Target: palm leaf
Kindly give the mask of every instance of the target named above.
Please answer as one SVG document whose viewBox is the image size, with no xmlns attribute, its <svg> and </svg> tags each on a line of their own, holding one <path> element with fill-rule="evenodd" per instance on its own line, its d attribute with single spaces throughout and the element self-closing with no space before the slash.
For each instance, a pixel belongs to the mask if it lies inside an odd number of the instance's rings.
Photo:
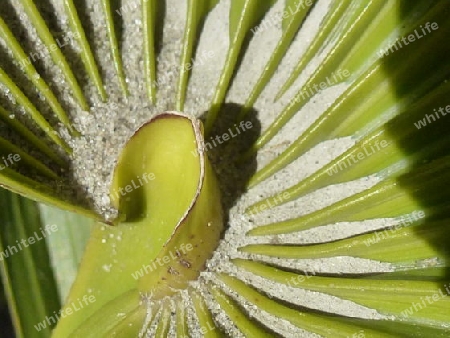
<svg viewBox="0 0 450 338">
<path fill-rule="evenodd" d="M 448 144 L 447 129 L 448 65 L 449 1 L 331 1 L 310 1 L 302 7 L 297 1 L 187 1 L 182 6 L 172 0 L 131 2 L 44 2 L 22 0 L 1 9 L 0 36 L 9 55 L 1 61 L 0 185 L 27 198 L 1 190 L 0 203 L 3 207 L 0 251 L 25 240 L 44 224 L 57 224 L 57 232 L 2 261 L 2 277 L 17 336 L 50 336 L 50 318 L 60 318 L 53 337 L 149 336 L 307 336 L 311 333 L 327 337 L 446 337 L 449 323 L 448 284 Z M 215 57 L 206 66 L 193 60 L 206 45 Z M 75 37 L 60 47 L 60 30 Z M 205 139 L 199 118 L 205 109 Z M 193 116 L 177 112 L 159 113 L 174 109 L 191 111 Z M 40 206 L 25 198 L 54 206 Z M 16 22 L 24 29 L 16 34 Z M 169 83 L 175 73 L 179 82 Z M 108 83 L 118 81 L 117 90 Z M 179 250 L 191 244 L 189 252 Z"/>
</svg>

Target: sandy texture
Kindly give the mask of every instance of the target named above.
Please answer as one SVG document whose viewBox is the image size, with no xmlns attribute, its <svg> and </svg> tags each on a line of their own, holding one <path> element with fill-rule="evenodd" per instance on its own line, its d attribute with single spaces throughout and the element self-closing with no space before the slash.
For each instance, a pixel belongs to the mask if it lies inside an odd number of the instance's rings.
<svg viewBox="0 0 450 338">
<path fill-rule="evenodd" d="M 157 113 L 174 108 L 175 85 L 179 70 L 179 59 L 185 21 L 186 1 L 167 0 L 162 49 L 158 57 L 158 77 L 160 81 L 157 106 L 152 106 L 146 97 L 143 70 L 141 16 L 138 0 L 123 12 L 122 53 L 130 96 L 126 100 L 121 93 L 110 56 L 102 10 L 98 1 L 89 0 L 84 23 L 92 29 L 87 36 L 95 47 L 95 52 L 109 97 L 106 103 L 101 102 L 97 93 L 82 71 L 75 71 L 91 104 L 91 112 L 80 111 L 60 73 L 47 54 L 40 61 L 40 66 L 64 102 L 76 126 L 83 134 L 82 138 L 68 140 L 73 148 L 71 178 L 80 197 L 88 200 L 95 209 L 107 217 L 114 217 L 114 212 L 109 205 L 108 190 L 116 160 L 124 144 L 137 128 Z M 219 284 L 212 272 L 221 271 L 236 275 L 279 299 L 292 300 L 294 295 L 295 303 L 307 307 L 367 318 L 381 318 L 375 311 L 334 297 L 271 283 L 257 276 L 238 270 L 228 259 L 236 257 L 260 259 L 280 266 L 309 271 L 342 272 L 387 271 L 390 266 L 365 260 L 342 258 L 311 260 L 281 260 L 243 255 L 236 250 L 246 244 L 271 242 L 273 238 L 248 238 L 244 234 L 254 226 L 306 214 L 374 185 L 379 180 L 375 177 L 364 178 L 357 181 L 328 187 L 276 208 L 251 217 L 242 214 L 245 207 L 308 176 L 352 145 L 353 141 L 348 138 L 319 144 L 281 171 L 234 201 L 229 193 L 244 174 L 230 171 L 232 156 L 222 156 L 220 148 L 210 154 L 220 178 L 226 203 L 232 206 L 229 212 L 229 227 L 203 278 Z M 185 112 L 200 117 L 208 108 L 225 59 L 228 43 L 228 16 L 230 0 L 222 0 L 207 18 L 198 44 L 197 55 L 212 52 L 214 57 L 193 68 L 188 90 Z M 288 102 L 320 61 L 321 57 L 314 59 L 292 89 L 278 103 L 273 103 L 273 97 L 313 37 L 331 0 L 320 0 L 305 23 L 276 74 L 255 105 L 261 129 L 266 128 L 278 113 Z M 226 100 L 227 106 L 243 104 L 281 35 L 280 24 L 253 35 Z M 298 137 L 345 88 L 345 83 L 324 91 L 312 99 L 272 141 L 260 151 L 257 157 L 257 168 L 264 166 Z M 334 224 L 291 235 L 278 236 L 279 243 L 314 243 L 342 238 L 392 224 L 392 219 L 366 222 Z M 247 310 L 282 335 L 289 337 L 316 337 L 259 310 L 243 301 Z M 209 305 L 217 314 L 222 326 L 235 337 L 240 336 L 232 324 L 210 298 L 206 297 Z M 68 31 L 68 24 L 61 2 L 56 0 L 51 2 L 57 14 L 56 26 L 64 32 Z M 24 21 L 30 46 L 45 50 L 25 16 Z M 269 15 L 281 15 L 284 1 L 279 1 L 270 11 Z M 70 61 L 74 68 L 83 67 L 76 55 Z M 13 5 L 20 12 L 20 5 Z"/>
</svg>

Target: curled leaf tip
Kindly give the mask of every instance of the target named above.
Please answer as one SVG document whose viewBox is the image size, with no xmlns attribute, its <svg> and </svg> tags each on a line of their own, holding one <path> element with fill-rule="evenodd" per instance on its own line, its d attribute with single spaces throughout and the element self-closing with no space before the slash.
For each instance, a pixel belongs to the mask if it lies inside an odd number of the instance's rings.
<svg viewBox="0 0 450 338">
<path fill-rule="evenodd" d="M 218 243 L 223 225 L 219 188 L 211 166 L 204 150 L 203 127 L 199 120 L 178 112 L 167 112 L 157 116 L 138 130 L 125 147 L 119 160 L 114 176 L 111 192 L 112 202 L 125 219 L 124 223 L 138 223 L 149 229 L 149 234 L 154 240 L 153 246 L 160 248 L 151 265 L 154 269 L 140 279 L 140 289 L 152 293 L 154 298 L 162 297 L 171 294 L 174 290 L 186 288 L 189 281 L 195 279 L 199 274 Z"/>
</svg>

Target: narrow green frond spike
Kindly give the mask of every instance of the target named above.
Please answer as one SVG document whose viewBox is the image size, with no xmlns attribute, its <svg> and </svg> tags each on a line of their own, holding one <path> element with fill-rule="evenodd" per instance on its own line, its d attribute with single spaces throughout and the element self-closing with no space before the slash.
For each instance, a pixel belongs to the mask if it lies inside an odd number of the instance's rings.
<svg viewBox="0 0 450 338">
<path fill-rule="evenodd" d="M 308 64 L 312 58 L 319 50 L 323 45 L 328 37 L 340 26 L 338 22 L 342 21 L 342 17 L 348 8 L 352 0 L 344 0 L 333 2 L 326 16 L 321 23 L 319 31 L 305 52 L 301 57 L 298 63 L 286 82 L 283 85 L 275 97 L 275 101 L 279 100 L 292 85 Z"/>
<path fill-rule="evenodd" d="M 141 324 L 141 330 L 139 334 L 140 335 L 141 335 L 149 329 L 155 322 L 155 318 L 158 316 L 162 309 L 161 306 L 161 302 L 154 302 L 150 304 L 147 304 L 147 315 L 144 322 L 142 323 Z M 138 335 L 133 335 L 136 336 Z"/>
<path fill-rule="evenodd" d="M 309 245 L 276 245 L 262 244 L 250 245 L 240 248 L 239 251 L 252 254 L 269 256 L 284 259 L 315 259 L 337 257 L 353 257 L 374 260 L 393 264 L 398 268 L 416 269 L 435 264 L 439 266 L 445 263 L 446 233 L 449 229 L 447 220 L 433 222 L 421 221 L 411 224 L 407 221 L 400 222 L 393 227 L 332 242 Z M 420 212 L 416 212 L 414 217 L 418 217 Z"/>
<path fill-rule="evenodd" d="M 440 197 L 443 201 L 449 196 L 450 190 L 439 188 L 446 182 L 450 182 L 450 176 L 448 172 L 450 164 L 446 156 L 423 166 L 412 173 L 407 174 L 397 179 L 391 179 L 380 182 L 371 188 L 353 195 L 324 208 L 301 217 L 258 227 L 250 231 L 248 235 L 269 235 L 289 233 L 307 229 L 341 221 L 358 221 L 375 218 L 399 216 L 405 213 L 424 208 L 408 190 L 412 190 L 417 194 L 426 194 L 432 189 L 436 189 L 436 194 L 433 198 L 434 203 L 438 203 Z"/>
<path fill-rule="evenodd" d="M 14 162 L 14 158 L 19 159 L 16 161 L 18 166 L 22 167 L 23 162 L 27 168 L 36 170 L 38 172 L 42 175 L 53 179 L 57 179 L 58 175 L 44 164 L 24 151 L 19 147 L 13 144 L 7 140 L 0 136 L 0 153 L 5 156 L 10 155 L 11 157 L 10 161 Z M 5 160 L 0 162 L 0 170 L 4 169 L 5 165 L 4 166 Z M 5 162 L 9 164 L 11 163 Z"/>
<path fill-rule="evenodd" d="M 442 32 L 437 31 L 434 35 L 416 42 L 415 48 L 412 49 L 408 46 L 377 61 L 350 86 L 313 124 L 282 153 L 274 160 L 258 172 L 250 179 L 249 187 L 254 186 L 281 169 L 315 145 L 323 141 L 338 137 L 355 135 L 359 137 L 381 125 L 402 112 L 407 112 L 408 107 L 447 78 L 450 73 L 450 66 L 439 54 L 448 52 L 449 46 L 443 42 L 447 38 L 445 33 L 450 28 L 450 24 L 442 28 Z M 440 52 L 436 55 L 432 55 L 433 61 L 423 60 L 423 54 L 431 48 Z M 285 111 L 294 112 L 297 101 L 293 100 Z M 447 91 L 446 87 L 440 86 L 437 90 L 436 97 L 442 95 Z M 256 145 L 245 155 L 246 157 L 260 147 Z M 391 78 L 395 78 L 397 90 L 393 90 Z M 387 65 L 392 69 L 389 73 L 385 72 Z M 409 63 L 404 62 L 404 57 L 408 57 Z M 411 68 L 411 64 L 417 65 Z"/>
<path fill-rule="evenodd" d="M 157 84 L 156 81 L 156 66 L 155 43 L 156 8 L 156 0 L 142 0 L 141 2 L 143 19 L 144 45 L 144 69 L 147 87 L 147 94 L 151 103 L 155 105 L 156 101 Z"/>
<path fill-rule="evenodd" d="M 22 69 L 27 75 L 29 80 L 34 84 L 39 91 L 45 98 L 55 114 L 64 125 L 70 132 L 74 133 L 74 130 L 66 113 L 50 88 L 37 71 L 15 37 L 2 18 L 0 18 L 0 36 L 5 42 L 10 50 L 14 55 L 17 62 L 19 62 Z"/>
<path fill-rule="evenodd" d="M 256 0 L 231 0 L 229 32 L 229 47 L 224 66 L 211 103 L 209 111 L 206 118 L 205 129 L 206 136 L 210 133 L 219 111 L 224 100 L 229 87 L 244 40 L 248 33 L 251 27 L 255 26 L 258 22 L 270 8 L 274 4 L 275 0 L 268 0 L 263 2 Z"/>
<path fill-rule="evenodd" d="M 444 281 L 448 279 L 448 274 L 450 271 L 450 267 L 445 264 L 447 263 L 441 262 L 437 263 L 436 261 L 432 262 L 435 264 L 419 264 L 422 262 L 420 260 L 418 265 L 417 263 L 416 266 L 411 266 L 411 264 L 406 263 L 394 263 L 390 265 L 395 269 L 391 272 L 386 272 L 375 274 L 371 274 L 367 276 L 362 276 L 362 278 L 369 279 L 403 280 L 412 280 L 435 281 Z M 432 258 L 429 262 L 434 260 Z"/>
<path fill-rule="evenodd" d="M 46 46 L 55 64 L 59 66 L 73 92 L 75 97 L 83 110 L 88 111 L 90 106 L 86 103 L 86 99 L 81 88 L 78 83 L 73 72 L 46 24 L 33 0 L 20 0 L 24 10 L 33 24 L 40 38 Z"/>
<path fill-rule="evenodd" d="M 121 58 L 115 29 L 114 20 L 111 8 L 110 0 L 102 0 L 101 2 L 106 18 L 106 26 L 110 44 L 111 48 L 111 52 L 113 59 L 116 72 L 122 92 L 125 97 L 128 97 L 129 93 L 123 66 L 122 58 Z"/>
<path fill-rule="evenodd" d="M 208 289 L 213 295 L 216 301 L 220 306 L 223 311 L 225 311 L 228 316 L 238 328 L 242 333 L 246 337 L 254 337 L 269 338 L 273 337 L 273 333 L 263 327 L 261 323 L 257 322 L 254 318 L 250 319 L 240 308 L 238 304 L 218 288 L 214 286 L 210 286 Z"/>
<path fill-rule="evenodd" d="M 378 31 L 385 31 L 389 26 L 391 31 L 397 29 L 406 34 L 411 30 L 415 29 L 414 24 L 421 24 L 422 18 L 419 22 L 411 20 L 398 21 L 398 14 L 400 3 L 396 2 L 383 3 L 378 1 L 371 1 L 369 5 L 365 6 L 359 17 L 346 34 L 339 39 L 339 41 L 326 58 L 288 104 L 267 129 L 258 139 L 250 152 L 254 152 L 259 149 L 272 139 L 275 134 L 316 94 L 322 90 L 319 85 L 329 86 L 348 80 L 350 76 L 355 78 L 377 64 L 382 65 L 386 73 L 385 77 L 390 79 L 395 78 L 391 72 L 396 72 L 389 62 L 394 61 L 401 62 L 400 66 L 411 68 L 411 64 L 418 63 L 417 67 L 428 62 L 422 58 L 424 45 L 439 44 L 438 40 L 443 39 L 442 32 L 447 31 L 448 25 L 445 15 L 448 3 L 439 2 L 426 18 L 439 22 L 439 29 L 427 39 L 420 39 L 412 47 L 407 45 L 399 51 L 390 54 L 389 60 L 379 59 L 378 51 L 388 42 L 383 35 L 379 35 Z M 414 60 L 408 54 L 408 63 L 404 63 L 405 51 L 413 52 Z M 369 36 L 378 42 L 369 46 L 365 44 Z M 385 16 L 378 16 L 381 11 L 390 17 L 385 28 Z M 353 62 L 351 66 L 344 63 L 351 58 L 356 58 L 357 62 Z M 441 59 L 436 53 L 432 58 Z M 339 66 L 345 64 L 348 69 Z M 395 95 L 395 91 L 391 90 L 391 95 Z M 370 93 L 371 88 L 365 94 Z M 390 69 L 386 72 L 388 65 Z M 402 59 L 398 60 L 401 54 Z M 439 47 L 444 49 L 449 47 Z M 422 72 L 421 68 L 418 73 Z"/>
<path fill-rule="evenodd" d="M 170 323 L 171 311 L 170 306 L 170 302 L 166 300 L 163 303 L 161 311 L 161 316 L 159 320 L 157 328 L 156 327 L 155 337 L 160 338 L 167 337 L 169 329 Z"/>
<path fill-rule="evenodd" d="M 180 296 L 175 298 L 176 312 L 176 338 L 182 338 L 189 337 L 188 331 L 187 317 L 187 313 L 186 308 Z"/>
<path fill-rule="evenodd" d="M 281 38 L 274 50 L 262 73 L 245 103 L 237 120 L 242 120 L 251 109 L 265 87 L 272 77 L 298 31 L 302 24 L 307 14 L 315 4 L 316 0 L 307 3 L 290 0 L 286 0 L 285 9 L 283 13 L 283 30 Z"/>
<path fill-rule="evenodd" d="M 59 156 L 56 153 L 52 148 L 31 132 L 31 131 L 15 118 L 10 118 L 10 116 L 15 116 L 0 106 L 0 118 L 13 129 L 16 133 L 20 134 L 23 138 L 30 142 L 34 147 L 42 152 L 55 162 L 62 167 L 66 168 L 68 166 L 66 162 Z"/>
<path fill-rule="evenodd" d="M 9 168 L 6 168 L 0 171 L 0 186 L 35 201 L 57 207 L 64 210 L 75 212 L 81 215 L 98 220 L 100 220 L 100 216 L 91 210 L 81 206 L 73 204 L 69 201 L 63 199 L 52 189 L 48 186 L 24 176 Z"/>
<path fill-rule="evenodd" d="M 450 329 L 445 327 L 450 317 L 450 297 L 446 297 L 450 292 L 450 286 L 442 282 L 396 280 L 392 281 L 386 280 L 346 279 L 348 278 L 306 276 L 284 271 L 258 263 L 242 260 L 235 260 L 234 263 L 241 268 L 271 281 L 297 288 L 320 292 L 349 300 L 361 305 L 373 308 L 385 315 L 394 316 L 394 321 L 406 322 L 434 327 L 450 333 Z M 421 305 L 420 311 L 412 311 L 414 303 L 420 303 L 426 299 L 430 299 Z"/>
<path fill-rule="evenodd" d="M 190 294 L 193 304 L 194 304 L 195 312 L 199 322 L 200 330 L 204 332 L 203 337 L 208 338 L 219 338 L 223 336 L 217 325 L 215 325 L 214 321 L 210 312 L 202 296 L 196 291 L 190 290 L 189 294 Z"/>
<path fill-rule="evenodd" d="M 371 274 L 365 276 L 361 276 L 361 278 L 368 279 L 401 280 L 411 280 L 432 281 L 436 282 L 441 281 L 447 281 L 450 268 L 444 261 L 437 261 L 434 257 L 426 260 L 417 262 L 413 264 L 401 262 L 391 264 L 394 270 L 391 272 L 386 272 Z"/>
<path fill-rule="evenodd" d="M 35 203 L 0 188 L 0 207 L 2 211 L 2 225 L 0 229 L 0 245 L 1 257 L 0 264 L 2 283 L 7 295 L 9 310 L 17 335 L 21 337 L 42 338 L 51 336 L 51 325 L 36 330 L 36 324 L 45 319 L 48 314 L 58 310 L 59 306 L 58 294 L 52 272 L 47 247 L 44 239 L 58 229 L 55 225 L 51 226 L 41 224 L 39 212 Z"/>
<path fill-rule="evenodd" d="M 84 30 L 82 24 L 78 15 L 77 10 L 72 0 L 64 0 L 65 9 L 69 20 L 69 24 L 82 50 L 81 54 L 81 58 L 87 72 L 97 89 L 103 102 L 106 102 L 107 97 L 98 68 Z"/>
<path fill-rule="evenodd" d="M 386 331 L 383 335 L 374 328 L 374 324 L 370 325 L 373 321 L 368 321 L 339 317 L 317 312 L 306 313 L 296 308 L 291 308 L 286 305 L 278 303 L 274 297 L 268 297 L 257 291 L 243 282 L 233 277 L 224 274 L 220 274 L 218 279 L 222 282 L 234 292 L 248 301 L 254 306 L 263 311 L 264 311 L 277 318 L 286 320 L 301 329 L 318 334 L 324 337 L 339 338 L 351 337 L 356 332 L 363 331 L 366 337 L 399 337 L 393 329 L 391 335 Z"/>
<path fill-rule="evenodd" d="M 54 129 L 45 119 L 37 109 L 30 101 L 21 90 L 7 74 L 0 67 L 0 81 L 9 89 L 11 93 L 17 101 L 26 111 L 41 129 L 47 134 L 49 138 L 63 149 L 70 154 L 72 151 L 70 147 L 59 137 L 57 133 Z"/>
<path fill-rule="evenodd" d="M 176 107 L 177 111 L 183 111 L 185 100 L 189 74 L 191 63 L 194 47 L 198 32 L 199 26 L 204 19 L 204 18 L 214 7 L 218 2 L 218 0 L 189 0 L 188 3 L 187 18 L 184 32 L 184 38 L 181 56 L 180 73 L 177 86 Z"/>
</svg>

